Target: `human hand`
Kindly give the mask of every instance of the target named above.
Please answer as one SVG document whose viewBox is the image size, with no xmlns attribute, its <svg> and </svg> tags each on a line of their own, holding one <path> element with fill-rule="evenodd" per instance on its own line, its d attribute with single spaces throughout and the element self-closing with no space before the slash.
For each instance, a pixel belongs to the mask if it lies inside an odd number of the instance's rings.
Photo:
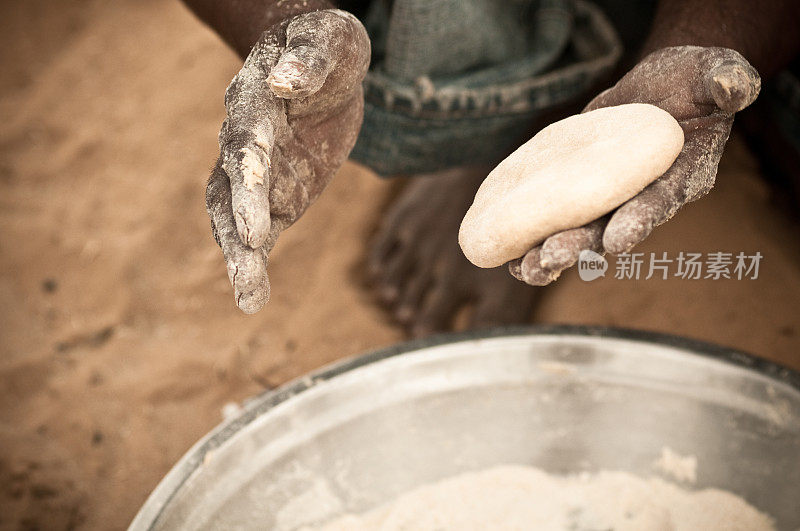
<svg viewBox="0 0 800 531">
<path fill-rule="evenodd" d="M 682 151 L 667 172 L 613 212 L 582 227 L 563 231 L 551 236 L 519 259 L 509 262 L 509 270 L 513 276 L 531 285 L 546 285 L 556 279 L 562 271 L 574 265 L 583 249 L 616 254 L 626 252 L 647 237 L 655 227 L 670 219 L 683 205 L 707 194 L 714 185 L 718 164 L 729 135 L 735 113 L 750 105 L 758 95 L 760 88 L 760 76 L 741 54 L 729 48 L 680 46 L 660 49 L 645 57 L 613 87 L 601 93 L 588 104 L 584 111 L 630 103 L 646 103 L 655 105 L 669 112 L 683 128 L 685 140 Z"/>
<path fill-rule="evenodd" d="M 252 49 L 242 68 L 232 81 L 225 94 L 227 117 L 219 134 L 220 156 L 207 184 L 206 202 L 214 237 L 223 252 L 238 307 L 246 313 L 257 312 L 269 299 L 267 256 L 281 232 L 294 223 L 317 198 L 347 157 L 355 143 L 363 118 L 363 94 L 361 84 L 369 65 L 370 45 L 366 30 L 354 16 L 341 10 L 321 10 L 294 16 L 267 29 Z"/>
</svg>

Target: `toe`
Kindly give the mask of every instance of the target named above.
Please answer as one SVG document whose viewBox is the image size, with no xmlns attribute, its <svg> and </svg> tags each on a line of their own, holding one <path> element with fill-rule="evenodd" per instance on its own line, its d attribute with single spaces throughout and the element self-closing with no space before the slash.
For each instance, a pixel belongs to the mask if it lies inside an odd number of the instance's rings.
<svg viewBox="0 0 800 531">
<path fill-rule="evenodd" d="M 378 290 L 381 297 L 386 303 L 394 303 L 399 299 L 400 295 L 408 281 L 416 260 L 417 255 L 415 246 L 408 244 L 399 244 L 393 253 L 386 258 L 378 275 Z"/>
<path fill-rule="evenodd" d="M 529 323 L 541 292 L 542 288 L 534 288 L 518 282 L 509 276 L 501 268 L 497 270 L 492 270 L 493 278 L 487 278 L 482 286 L 474 307 L 470 320 L 470 328 L 485 328 Z"/>
<path fill-rule="evenodd" d="M 410 223 L 405 214 L 407 209 L 401 204 L 397 204 L 389 213 L 382 223 L 372 242 L 367 262 L 368 272 L 371 278 L 376 282 L 380 279 L 388 261 L 397 248 L 404 243 L 408 243 L 408 228 L 402 228 Z"/>
<path fill-rule="evenodd" d="M 423 337 L 432 333 L 448 329 L 454 315 L 459 306 L 465 301 L 459 296 L 457 291 L 447 282 L 443 282 L 434 286 L 427 294 L 421 307 L 414 320 L 410 330 L 412 337 Z"/>
<path fill-rule="evenodd" d="M 418 274 L 410 277 L 401 294 L 396 306 L 394 314 L 396 319 L 403 325 L 409 325 L 414 322 L 414 318 L 420 313 L 420 306 L 426 291 L 430 285 L 431 280 L 430 276 L 423 274 Z"/>
</svg>

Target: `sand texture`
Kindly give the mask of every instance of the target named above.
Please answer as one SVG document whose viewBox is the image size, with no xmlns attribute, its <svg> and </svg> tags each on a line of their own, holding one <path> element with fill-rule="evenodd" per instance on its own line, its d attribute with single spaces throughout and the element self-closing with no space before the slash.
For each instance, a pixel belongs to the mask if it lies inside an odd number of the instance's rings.
<svg viewBox="0 0 800 531">
<path fill-rule="evenodd" d="M 204 185 L 218 152 L 217 133 L 224 117 L 223 92 L 240 66 L 235 56 L 177 1 L 149 0 L 90 1 L 12 0 L 0 3 L 0 64 L 0 315 L 0 529 L 124 529 L 159 480 L 192 444 L 221 421 L 224 404 L 241 400 L 335 360 L 404 339 L 401 330 L 390 323 L 361 282 L 366 245 L 393 186 L 355 165 L 346 165 L 307 215 L 283 235 L 270 258 L 272 300 L 257 316 L 246 316 L 236 309 L 221 254 L 212 238 L 204 204 Z M 733 346 L 800 368 L 800 248 L 798 227 L 774 206 L 752 158 L 735 137 L 722 161 L 717 186 L 710 196 L 688 206 L 636 249 L 645 252 L 760 251 L 764 256 L 760 278 L 754 281 L 616 280 L 607 277 L 586 284 L 570 269 L 549 289 L 535 317 L 537 321 L 602 324 L 671 332 Z"/>
</svg>

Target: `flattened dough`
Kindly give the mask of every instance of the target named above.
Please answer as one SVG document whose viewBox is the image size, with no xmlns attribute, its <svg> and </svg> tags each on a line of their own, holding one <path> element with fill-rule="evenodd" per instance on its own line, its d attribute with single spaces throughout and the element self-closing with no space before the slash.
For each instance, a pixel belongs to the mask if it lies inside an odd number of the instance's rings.
<svg viewBox="0 0 800 531">
<path fill-rule="evenodd" d="M 668 169 L 681 151 L 684 140 L 683 132 L 677 121 L 666 111 L 650 104 L 628 104 L 604 108 L 569 117 L 546 127 L 499 164 L 484 180 L 461 224 L 459 235 L 459 243 L 466 257 L 477 266 L 486 268 L 499 266 L 522 255 L 549 236 L 560 231 L 581 226 L 606 214 L 634 196 Z"/>
</svg>

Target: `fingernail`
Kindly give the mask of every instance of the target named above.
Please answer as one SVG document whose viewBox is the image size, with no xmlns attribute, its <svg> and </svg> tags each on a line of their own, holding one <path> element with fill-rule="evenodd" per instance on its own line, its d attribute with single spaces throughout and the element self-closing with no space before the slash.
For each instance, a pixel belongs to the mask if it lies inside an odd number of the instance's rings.
<svg viewBox="0 0 800 531">
<path fill-rule="evenodd" d="M 305 65 L 295 61 L 287 61 L 278 63 L 273 69 L 268 78 L 268 82 L 270 86 L 274 91 L 284 93 L 292 93 L 296 88 L 301 78 L 305 75 L 306 71 Z"/>
<path fill-rule="evenodd" d="M 291 82 L 288 76 L 273 72 L 273 73 L 268 80 L 268 82 L 273 91 L 282 93 L 286 92 L 290 92 L 293 90 Z"/>
</svg>

